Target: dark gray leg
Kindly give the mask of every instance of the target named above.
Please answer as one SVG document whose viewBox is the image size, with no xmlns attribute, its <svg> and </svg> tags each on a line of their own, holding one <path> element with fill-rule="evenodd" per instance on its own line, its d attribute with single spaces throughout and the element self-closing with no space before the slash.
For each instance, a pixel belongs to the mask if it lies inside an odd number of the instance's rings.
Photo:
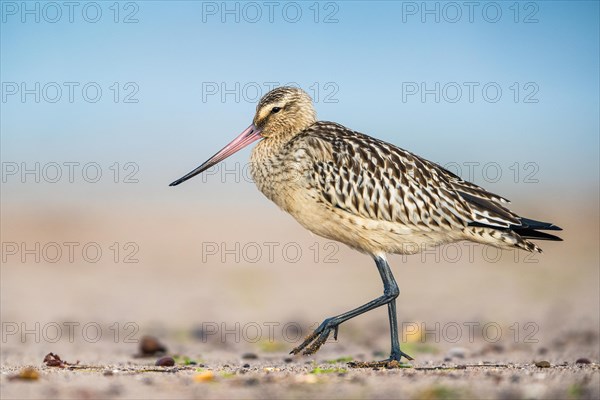
<svg viewBox="0 0 600 400">
<path fill-rule="evenodd" d="M 395 300 L 399 294 L 399 290 L 387 261 L 383 258 L 379 257 L 374 257 L 375 261 L 384 285 L 384 294 L 377 298 L 357 308 L 350 311 L 328 319 L 324 320 L 321 325 L 298 346 L 291 351 L 291 354 L 296 354 L 302 351 L 306 355 L 315 353 L 325 342 L 333 330 L 335 340 L 337 338 L 338 328 L 340 324 L 348 320 L 385 304 L 388 304 L 388 309 L 390 328 L 392 350 L 391 351 L 390 360 L 400 361 L 402 355 L 411 361 L 413 358 L 400 351 L 397 322 Z"/>
<path fill-rule="evenodd" d="M 409 360 L 412 360 L 413 358 L 402 352 L 400 349 L 398 330 L 397 316 L 396 309 L 396 301 L 394 298 L 388 305 L 388 310 L 390 326 L 391 342 L 391 351 L 390 360 L 395 360 L 400 361 L 402 356 L 403 356 Z"/>
</svg>

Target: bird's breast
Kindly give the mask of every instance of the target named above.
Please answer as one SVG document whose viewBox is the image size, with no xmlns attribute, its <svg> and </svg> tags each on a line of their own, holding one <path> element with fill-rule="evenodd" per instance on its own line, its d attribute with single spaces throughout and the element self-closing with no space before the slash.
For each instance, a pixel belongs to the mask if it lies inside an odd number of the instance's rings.
<svg viewBox="0 0 600 400">
<path fill-rule="evenodd" d="M 267 146 L 267 141 L 261 141 L 254 149 L 251 156 L 251 164 L 250 169 L 253 180 L 260 191 L 268 198 L 275 203 L 281 208 L 287 212 L 291 212 L 296 204 L 298 192 L 306 188 L 305 168 L 300 160 L 296 160 L 291 153 L 286 152 L 283 148 L 273 148 L 276 146 Z"/>
</svg>

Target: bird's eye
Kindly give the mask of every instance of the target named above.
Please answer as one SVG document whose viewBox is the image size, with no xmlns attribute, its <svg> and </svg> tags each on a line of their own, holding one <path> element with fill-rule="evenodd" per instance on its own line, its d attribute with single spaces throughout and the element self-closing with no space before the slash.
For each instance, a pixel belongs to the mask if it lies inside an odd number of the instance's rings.
<svg viewBox="0 0 600 400">
<path fill-rule="evenodd" d="M 282 109 L 279 107 L 273 107 L 271 111 L 272 114 L 273 112 L 273 114 L 278 112 Z"/>
</svg>

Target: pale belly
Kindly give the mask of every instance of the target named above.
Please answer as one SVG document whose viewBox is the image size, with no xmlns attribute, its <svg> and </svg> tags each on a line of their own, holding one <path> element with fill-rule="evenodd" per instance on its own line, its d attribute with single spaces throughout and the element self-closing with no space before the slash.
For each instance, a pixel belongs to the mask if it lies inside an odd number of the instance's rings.
<svg viewBox="0 0 600 400">
<path fill-rule="evenodd" d="M 371 255 L 396 254 L 415 254 L 437 245 L 464 239 L 463 235 L 458 235 L 454 238 L 446 232 L 422 231 L 395 223 L 370 219 L 359 216 L 353 215 L 345 211 L 331 206 L 318 200 L 320 196 L 312 189 L 307 189 L 301 185 L 289 185 L 282 194 L 271 198 L 266 192 L 265 194 L 281 208 L 290 214 L 304 227 L 316 235 L 343 243 L 352 248 Z"/>
<path fill-rule="evenodd" d="M 305 228 L 317 235 L 346 244 L 350 247 L 371 255 L 396 254 L 415 254 L 432 246 L 465 239 L 463 232 L 440 232 L 412 227 L 393 222 L 372 219 L 352 214 L 323 201 L 320 194 L 309 179 L 300 171 L 307 171 L 300 164 L 293 161 L 277 162 L 266 157 L 260 158 L 260 146 L 253 154 L 252 174 L 257 187 L 264 195 L 293 217 Z"/>
</svg>

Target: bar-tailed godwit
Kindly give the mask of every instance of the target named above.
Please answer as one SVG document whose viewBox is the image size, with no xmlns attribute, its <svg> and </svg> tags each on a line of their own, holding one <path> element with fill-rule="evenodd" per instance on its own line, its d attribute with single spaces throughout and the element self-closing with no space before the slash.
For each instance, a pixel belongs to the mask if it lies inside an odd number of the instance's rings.
<svg viewBox="0 0 600 400">
<path fill-rule="evenodd" d="M 399 290 L 386 259 L 386 254 L 414 254 L 430 246 L 465 240 L 477 242 L 502 248 L 541 252 L 540 248 L 528 239 L 562 240 L 539 230 L 561 230 L 555 225 L 521 217 L 507 209 L 507 200 L 459 177 L 436 164 L 395 146 L 332 122 L 318 121 L 310 96 L 301 89 L 281 86 L 269 92 L 259 101 L 252 124 L 230 143 L 200 166 L 170 185 L 175 186 L 197 175 L 248 145 L 259 140 L 251 154 L 251 174 L 260 191 L 309 230 L 320 236 L 338 241 L 373 257 L 384 285 L 383 295 L 353 310 L 324 320 L 292 353 L 313 354 L 320 348 L 332 333 L 336 339 L 339 325 L 348 320 L 387 303 L 391 335 L 390 359 L 376 363 L 384 364 L 412 358 L 400 350 L 395 303 Z"/>
</svg>

